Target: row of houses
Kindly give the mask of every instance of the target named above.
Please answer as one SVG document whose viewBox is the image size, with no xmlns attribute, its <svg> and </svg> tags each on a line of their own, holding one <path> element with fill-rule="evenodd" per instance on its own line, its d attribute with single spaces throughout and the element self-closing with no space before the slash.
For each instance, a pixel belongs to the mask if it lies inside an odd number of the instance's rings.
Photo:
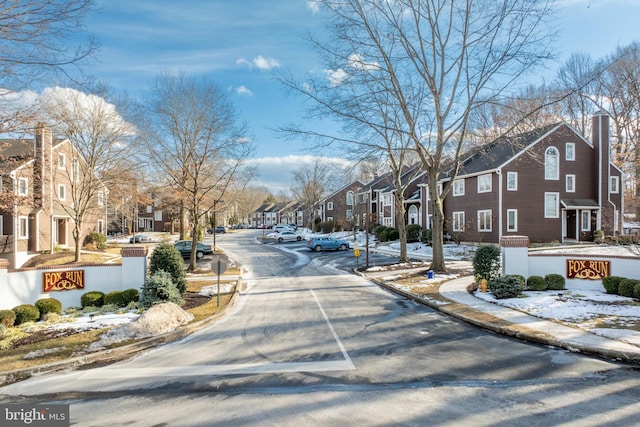
<svg viewBox="0 0 640 427">
<path fill-rule="evenodd" d="M 623 172 L 610 161 L 609 118 L 607 112 L 599 112 L 592 119 L 592 138 L 588 140 L 566 123 L 553 124 L 510 138 L 501 138 L 468 154 L 453 182 L 449 172 L 443 172 L 438 183 L 439 188 L 449 184 L 450 190 L 443 201 L 446 233 L 461 241 L 498 243 L 503 236 L 527 234 L 532 242 L 570 242 L 593 241 L 595 231 L 600 230 L 606 235 L 616 235 L 622 231 L 623 198 Z M 418 164 L 407 168 L 402 176 L 404 214 L 401 218 L 391 174 L 380 176 L 365 184 L 356 180 L 309 208 L 294 204 L 264 205 L 252 215 L 252 225 L 257 226 L 294 222 L 299 225 L 330 221 L 339 229 L 364 226 L 365 222 L 396 228 L 399 221 L 409 224 L 417 224 L 426 229 L 431 229 L 430 199 L 426 179 Z"/>
<path fill-rule="evenodd" d="M 593 241 L 595 230 L 602 230 L 607 236 L 621 233 L 623 206 L 623 172 L 610 161 L 609 116 L 601 111 L 592 118 L 592 137 L 589 141 L 566 123 L 553 124 L 512 138 L 501 138 L 469 154 L 464 160 L 458 175 L 453 178 L 446 172 L 441 175 L 438 185 L 451 187 L 443 203 L 446 232 L 464 241 L 496 243 L 505 235 L 527 235 L 532 242 L 568 242 Z M 32 254 L 73 246 L 72 231 L 73 227 L 71 187 L 87 173 L 77 165 L 83 160 L 68 139 L 54 140 L 49 129 L 39 126 L 33 139 L 0 140 L 0 258 L 8 259 L 12 268 L 22 265 Z M 298 202 L 263 205 L 250 216 L 250 225 L 258 228 L 283 223 L 306 226 L 320 222 L 330 222 L 338 229 L 362 228 L 366 224 L 379 224 L 395 228 L 400 221 L 431 229 L 431 214 L 426 177 L 417 164 L 406 169 L 402 177 L 404 213 L 401 217 L 390 174 L 380 176 L 367 183 L 353 181 L 313 206 L 305 206 Z M 172 219 L 153 201 L 146 205 L 135 205 L 135 214 L 117 210 L 117 205 L 107 206 L 108 188 L 99 185 L 80 231 L 81 241 L 91 232 L 168 231 Z"/>
</svg>

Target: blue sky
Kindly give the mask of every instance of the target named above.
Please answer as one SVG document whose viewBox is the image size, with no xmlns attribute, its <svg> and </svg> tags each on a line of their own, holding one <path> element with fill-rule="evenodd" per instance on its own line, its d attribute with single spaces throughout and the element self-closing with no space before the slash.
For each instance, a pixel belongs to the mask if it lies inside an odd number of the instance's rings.
<svg viewBox="0 0 640 427">
<path fill-rule="evenodd" d="M 255 156 L 260 162 L 258 183 L 286 192 L 291 176 L 289 171 L 311 157 L 301 144 L 278 139 L 272 130 L 287 123 L 303 120 L 300 100 L 287 95 L 273 76 L 274 69 L 301 75 L 306 71 L 321 68 L 315 54 L 301 37 L 307 30 L 317 33 L 321 31 L 323 14 L 314 10 L 313 3 L 299 0 L 100 0 L 96 11 L 88 17 L 87 26 L 101 45 L 97 62 L 87 70 L 117 90 L 125 90 L 134 97 L 142 95 L 156 75 L 163 73 L 203 74 L 211 77 L 222 87 L 230 91 L 240 119 L 248 123 L 257 148 Z M 560 0 L 556 23 L 560 38 L 556 45 L 559 55 L 557 64 L 549 64 L 547 79 L 551 79 L 567 57 L 574 52 L 588 53 L 596 60 L 614 52 L 615 48 L 640 39 L 640 0 Z"/>
</svg>

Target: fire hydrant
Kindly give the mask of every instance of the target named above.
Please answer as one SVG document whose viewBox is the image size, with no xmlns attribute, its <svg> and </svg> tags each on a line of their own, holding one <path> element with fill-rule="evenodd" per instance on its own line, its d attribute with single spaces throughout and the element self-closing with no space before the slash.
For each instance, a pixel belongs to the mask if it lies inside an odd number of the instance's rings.
<svg viewBox="0 0 640 427">
<path fill-rule="evenodd" d="M 486 293 L 487 291 L 487 281 L 486 279 L 482 279 L 480 285 L 481 292 Z"/>
</svg>

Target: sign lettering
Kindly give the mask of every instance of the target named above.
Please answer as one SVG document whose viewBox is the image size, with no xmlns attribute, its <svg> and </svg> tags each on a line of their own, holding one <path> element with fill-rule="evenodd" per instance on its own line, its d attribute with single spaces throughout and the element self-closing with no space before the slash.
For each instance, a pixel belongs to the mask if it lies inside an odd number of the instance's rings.
<svg viewBox="0 0 640 427">
<path fill-rule="evenodd" d="M 43 293 L 48 293 L 54 291 L 59 291 L 79 289 L 85 289 L 84 270 L 74 270 L 72 271 L 43 272 Z"/>
<path fill-rule="evenodd" d="M 606 277 L 610 276 L 610 261 L 594 260 L 587 260 L 567 259 L 567 276 L 566 274 L 567 279 L 578 279 L 597 280 L 601 280 Z"/>
</svg>

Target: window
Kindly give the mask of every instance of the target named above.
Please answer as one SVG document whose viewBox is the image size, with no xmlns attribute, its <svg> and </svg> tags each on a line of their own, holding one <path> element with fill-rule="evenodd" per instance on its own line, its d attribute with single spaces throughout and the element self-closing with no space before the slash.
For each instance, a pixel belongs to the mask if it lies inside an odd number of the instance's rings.
<svg viewBox="0 0 640 427">
<path fill-rule="evenodd" d="M 58 184 L 58 199 L 62 201 L 64 201 L 66 197 L 66 188 L 64 184 Z"/>
<path fill-rule="evenodd" d="M 507 172 L 507 191 L 517 191 L 517 172 Z"/>
<path fill-rule="evenodd" d="M 157 221 L 162 221 L 162 214 L 163 214 L 162 210 L 158 210 L 154 211 L 154 220 Z"/>
<path fill-rule="evenodd" d="M 354 203 L 354 192 L 352 191 L 348 191 L 346 195 L 346 204 L 349 205 L 353 205 Z"/>
<path fill-rule="evenodd" d="M 492 190 L 492 175 L 490 174 L 484 174 L 486 175 L 482 175 L 478 176 L 478 193 L 491 192 Z"/>
<path fill-rule="evenodd" d="M 619 192 L 619 177 L 615 176 L 610 178 L 610 192 L 616 194 Z"/>
<path fill-rule="evenodd" d="M 27 178 L 19 178 L 18 181 L 18 195 L 21 196 L 27 196 L 28 194 L 28 182 Z"/>
<path fill-rule="evenodd" d="M 76 182 L 78 179 L 79 174 L 78 171 L 78 161 L 77 159 L 73 159 L 72 162 L 72 175 L 71 177 L 73 182 Z"/>
<path fill-rule="evenodd" d="M 478 213 L 478 231 L 487 232 L 492 231 L 492 210 L 479 210 Z"/>
<path fill-rule="evenodd" d="M 383 205 L 388 206 L 392 205 L 391 204 L 391 196 L 389 194 L 385 194 L 383 197 Z"/>
<path fill-rule="evenodd" d="M 146 213 L 150 213 L 149 214 L 153 212 L 153 206 L 151 205 L 146 205 Z"/>
<path fill-rule="evenodd" d="M 333 221 L 333 217 L 327 217 L 327 221 Z"/>
<path fill-rule="evenodd" d="M 554 193 L 545 193 L 544 208 L 545 209 L 544 214 L 545 218 L 559 218 L 559 193 L 552 192 Z"/>
<path fill-rule="evenodd" d="M 327 210 L 333 210 L 333 202 L 328 202 L 327 205 Z"/>
<path fill-rule="evenodd" d="M 507 209 L 507 231 L 510 232 L 517 232 L 517 210 L 515 209 Z"/>
<path fill-rule="evenodd" d="M 104 193 L 101 191 L 100 190 L 97 194 L 98 201 L 98 205 L 100 206 L 104 206 Z"/>
<path fill-rule="evenodd" d="M 465 217 L 464 212 L 453 212 L 453 231 L 455 232 L 459 232 L 464 231 L 465 219 Z"/>
<path fill-rule="evenodd" d="M 591 229 L 591 212 L 589 211 L 581 211 L 581 231 L 590 231 Z"/>
<path fill-rule="evenodd" d="M 101 234 L 104 234 L 104 227 L 103 220 L 98 220 L 98 227 L 97 232 Z"/>
<path fill-rule="evenodd" d="M 455 180 L 453 183 L 453 196 L 463 196 L 465 193 L 465 180 L 463 179 L 458 179 L 460 180 Z"/>
<path fill-rule="evenodd" d="M 548 147 L 545 152 L 545 180 L 559 180 L 559 171 L 558 150 L 554 147 Z"/>
<path fill-rule="evenodd" d="M 19 219 L 19 238 L 22 239 L 27 239 L 28 237 L 29 232 L 28 227 L 28 217 L 24 216 L 20 216 Z"/>
<path fill-rule="evenodd" d="M 3 228 L 3 224 L 4 218 L 3 220 L 3 215 L 0 215 L 0 235 L 4 235 Z"/>
<path fill-rule="evenodd" d="M 351 209 L 347 209 L 346 212 L 346 219 L 349 220 L 353 220 L 353 214 Z"/>
<path fill-rule="evenodd" d="M 58 156 L 58 160 L 57 165 L 58 169 L 65 169 L 65 163 L 66 165 L 65 158 L 65 154 L 63 153 L 59 153 Z"/>
<path fill-rule="evenodd" d="M 574 161 L 575 159 L 575 143 L 567 142 L 565 148 L 565 159 L 568 161 Z"/>
<path fill-rule="evenodd" d="M 575 175 L 571 174 L 567 174 L 569 175 L 566 175 L 566 192 L 575 192 Z"/>
</svg>

